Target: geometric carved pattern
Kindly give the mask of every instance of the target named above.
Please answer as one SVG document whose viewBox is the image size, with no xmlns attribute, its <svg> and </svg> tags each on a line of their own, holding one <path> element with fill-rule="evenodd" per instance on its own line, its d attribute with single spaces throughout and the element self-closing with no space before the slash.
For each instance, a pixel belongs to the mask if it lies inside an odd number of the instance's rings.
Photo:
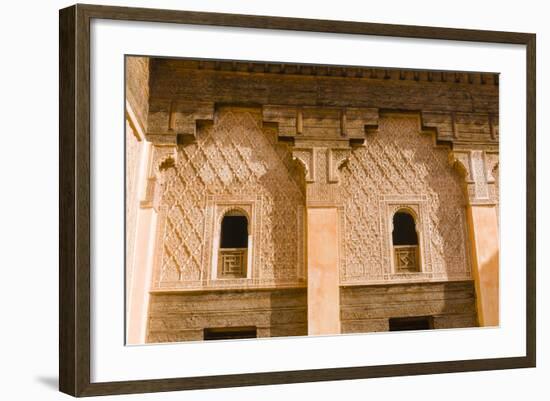
<svg viewBox="0 0 550 401">
<path fill-rule="evenodd" d="M 418 246 L 403 245 L 401 246 L 394 246 L 395 262 L 396 272 L 414 272 L 419 271 L 419 266 L 418 261 L 417 250 Z"/>
<path fill-rule="evenodd" d="M 366 146 L 352 150 L 348 163 L 340 170 L 340 183 L 343 208 L 343 238 L 340 276 L 342 284 L 384 282 L 389 280 L 448 279 L 471 279 L 469 252 L 467 243 L 465 210 L 466 202 L 462 188 L 462 179 L 448 164 L 448 148 L 435 147 L 431 136 L 421 134 L 419 117 L 411 115 L 388 114 L 380 117 L 378 130 L 367 137 Z M 422 273 L 392 274 L 391 223 L 391 207 L 399 208 L 400 204 L 418 209 L 417 228 L 420 232 L 419 242 Z"/>
<path fill-rule="evenodd" d="M 252 241 L 261 246 L 254 256 L 252 269 L 257 271 L 246 285 L 263 285 L 301 282 L 303 274 L 303 210 L 304 200 L 302 171 L 293 160 L 285 145 L 278 144 L 275 130 L 262 127 L 260 112 L 253 109 L 239 108 L 221 108 L 217 113 L 213 124 L 201 126 L 198 131 L 196 142 L 178 147 L 175 168 L 167 169 L 160 202 L 159 236 L 153 287 L 165 288 L 236 285 L 232 280 L 210 280 L 209 268 L 212 236 L 211 218 L 208 205 L 212 205 L 212 198 L 217 205 L 221 199 L 252 199 L 258 216 L 249 232 L 259 233 L 260 238 L 252 236 Z"/>
<path fill-rule="evenodd" d="M 487 181 L 487 175 L 485 169 L 484 157 L 483 151 L 479 150 L 471 151 L 471 165 L 473 178 L 475 182 L 475 199 L 489 199 L 489 189 Z"/>
<path fill-rule="evenodd" d="M 224 278 L 228 277 L 233 278 L 246 277 L 246 269 L 247 253 L 247 249 L 233 248 L 229 249 L 225 248 L 220 250 L 220 268 L 217 269 L 220 273 L 219 277 Z"/>
</svg>

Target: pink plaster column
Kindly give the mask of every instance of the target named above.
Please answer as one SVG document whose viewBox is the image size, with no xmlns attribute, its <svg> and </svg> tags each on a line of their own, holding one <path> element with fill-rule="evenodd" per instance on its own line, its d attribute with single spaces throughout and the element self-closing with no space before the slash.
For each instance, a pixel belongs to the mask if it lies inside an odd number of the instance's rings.
<svg viewBox="0 0 550 401">
<path fill-rule="evenodd" d="M 367 127 L 377 127 L 379 117 L 378 110 L 373 108 L 321 107 L 302 107 L 274 105 L 263 105 L 263 117 L 265 122 L 278 124 L 280 139 L 291 146 L 293 158 L 299 162 L 303 168 L 306 193 L 307 277 L 308 321 L 308 335 L 326 335 L 339 334 L 341 330 L 340 317 L 339 241 L 341 218 L 342 196 L 339 183 L 340 169 L 348 160 L 353 148 L 364 145 Z"/>
<path fill-rule="evenodd" d="M 154 208 L 150 208 L 139 209 L 136 241 L 135 245 L 133 273 L 132 280 L 129 290 L 127 337 L 127 344 L 144 344 L 146 340 L 147 318 L 148 314 L 149 296 L 152 275 L 155 243 L 155 237 L 157 221 L 157 213 Z"/>
<path fill-rule="evenodd" d="M 307 208 L 307 240 L 308 258 L 307 262 L 308 290 L 308 335 L 335 334 L 340 333 L 340 315 L 338 261 L 338 210 L 334 208 Z"/>
<path fill-rule="evenodd" d="M 175 162 L 175 145 L 153 146 L 148 143 L 141 160 L 141 168 L 147 173 L 141 175 L 137 184 L 140 189 L 140 200 L 138 208 L 134 252 L 132 262 L 129 268 L 132 273 L 128 291 L 127 344 L 142 344 L 146 342 L 148 316 L 149 298 L 153 274 L 158 215 L 159 193 L 158 188 L 163 176 L 160 168 L 166 161 Z"/>
<path fill-rule="evenodd" d="M 480 326 L 499 326 L 499 241 L 498 200 L 498 187 L 495 187 L 496 178 L 492 174 L 498 164 L 498 152 L 494 150 L 469 149 L 453 150 L 450 160 L 464 176 L 467 199 L 467 218 L 472 257 L 473 278 L 475 282 L 478 322 Z"/>
<path fill-rule="evenodd" d="M 499 241 L 498 218 L 495 206 L 489 205 L 473 205 L 468 207 L 468 220 L 473 259 L 473 273 L 475 282 L 477 297 L 477 306 L 478 318 L 480 326 L 498 326 L 499 322 Z"/>
</svg>

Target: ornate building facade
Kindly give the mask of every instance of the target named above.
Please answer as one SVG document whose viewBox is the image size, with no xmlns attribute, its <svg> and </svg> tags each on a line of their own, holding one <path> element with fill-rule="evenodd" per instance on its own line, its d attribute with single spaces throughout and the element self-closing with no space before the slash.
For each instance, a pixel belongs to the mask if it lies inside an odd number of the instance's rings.
<svg viewBox="0 0 550 401">
<path fill-rule="evenodd" d="M 498 325 L 498 137 L 498 74 L 485 74 L 326 66 L 126 57 L 126 219 L 127 341 L 131 344 L 211 339 L 347 333 L 430 328 L 449 328 Z"/>
</svg>

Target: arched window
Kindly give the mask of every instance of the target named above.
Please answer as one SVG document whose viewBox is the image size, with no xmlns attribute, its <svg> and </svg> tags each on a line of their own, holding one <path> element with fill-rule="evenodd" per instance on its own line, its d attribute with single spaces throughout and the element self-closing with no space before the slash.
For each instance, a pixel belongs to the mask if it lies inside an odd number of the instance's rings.
<svg viewBox="0 0 550 401">
<path fill-rule="evenodd" d="M 248 222 L 246 216 L 242 215 L 230 215 L 226 214 L 222 219 L 221 228 L 220 248 L 247 248 L 248 234 Z"/>
<path fill-rule="evenodd" d="M 399 211 L 394 214 L 393 221 L 393 230 L 392 235 L 393 245 L 418 245 L 418 237 L 416 231 L 415 222 L 414 218 L 410 213 L 403 211 Z"/>
<path fill-rule="evenodd" d="M 248 240 L 248 220 L 244 213 L 237 210 L 233 210 L 226 213 L 221 221 L 220 234 L 220 242 L 218 260 L 218 278 L 243 278 L 247 276 Z"/>
<path fill-rule="evenodd" d="M 392 240 L 394 251 L 394 262 L 396 273 L 419 272 L 420 268 L 418 245 L 419 244 L 415 221 L 414 217 L 407 210 L 400 210 L 395 213 L 393 217 L 393 223 Z"/>
</svg>

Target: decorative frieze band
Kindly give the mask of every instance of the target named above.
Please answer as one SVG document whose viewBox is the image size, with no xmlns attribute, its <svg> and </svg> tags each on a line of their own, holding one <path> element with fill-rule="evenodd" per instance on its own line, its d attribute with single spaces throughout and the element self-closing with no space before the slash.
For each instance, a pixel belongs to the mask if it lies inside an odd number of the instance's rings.
<svg viewBox="0 0 550 401">
<path fill-rule="evenodd" d="M 294 159 L 300 162 L 304 169 L 309 203 L 330 204 L 337 201 L 339 170 L 346 162 L 353 147 L 364 145 L 367 131 L 378 127 L 379 111 L 374 108 L 340 107 L 302 107 L 282 105 L 263 105 L 262 110 L 264 124 L 276 124 L 280 141 L 289 144 Z M 468 196 L 470 203 L 494 203 L 494 178 L 491 173 L 498 162 L 498 115 L 487 113 L 464 113 L 429 111 L 421 111 L 421 124 L 424 129 L 436 129 L 436 140 L 454 142 L 451 163 L 463 172 Z M 155 187 L 161 179 L 161 171 L 174 163 L 177 155 L 177 146 L 195 141 L 197 132 L 197 124 L 203 121 L 213 121 L 215 105 L 210 102 L 199 102 L 156 99 L 150 104 L 147 139 L 154 144 L 146 199 L 142 202 L 142 206 L 153 206 L 156 192 Z"/>
<path fill-rule="evenodd" d="M 225 61 L 219 60 L 178 60 L 162 59 L 162 62 L 168 65 L 177 63 L 178 70 L 184 73 L 192 70 L 223 72 L 258 74 L 268 74 L 293 76 L 336 77 L 343 77 L 359 79 L 366 79 L 424 82 L 437 82 L 460 83 L 474 85 L 484 85 L 499 86 L 498 74 L 487 72 L 483 73 L 475 72 L 433 71 L 391 68 L 383 68 L 352 66 L 346 66 L 306 64 L 271 62 Z"/>
</svg>

